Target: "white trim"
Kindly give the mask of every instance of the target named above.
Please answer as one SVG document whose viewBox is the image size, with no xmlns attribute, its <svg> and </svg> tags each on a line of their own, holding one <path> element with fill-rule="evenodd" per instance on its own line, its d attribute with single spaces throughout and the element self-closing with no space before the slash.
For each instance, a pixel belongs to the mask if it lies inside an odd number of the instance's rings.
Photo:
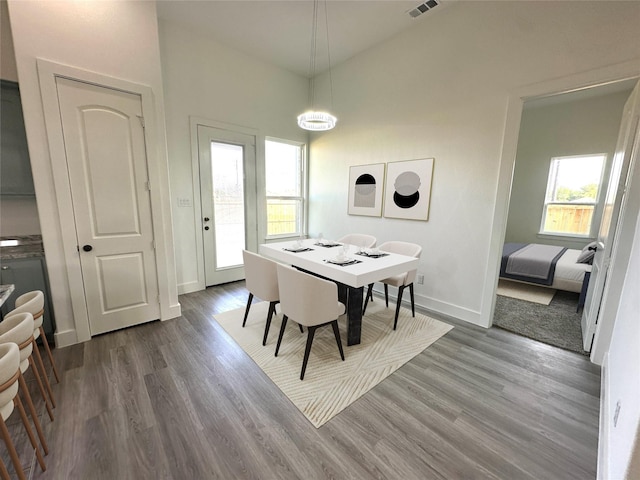
<svg viewBox="0 0 640 480">
<path fill-rule="evenodd" d="M 609 440 L 609 400 L 607 393 L 610 389 L 609 375 L 607 370 L 608 366 L 609 353 L 607 352 L 604 358 L 601 371 L 600 407 L 599 416 L 599 437 L 598 446 L 597 469 L 597 480 L 605 480 L 609 478 L 609 455 L 608 450 Z"/>
<path fill-rule="evenodd" d="M 506 223 L 511 191 L 522 111 L 525 100 L 585 89 L 614 82 L 636 78 L 640 75 L 640 59 L 639 59 L 532 85 L 522 87 L 509 95 L 499 170 L 499 177 L 497 186 L 488 259 L 482 297 L 482 313 L 479 325 L 490 327 L 493 320 L 501 254 L 506 232 Z"/>
<path fill-rule="evenodd" d="M 79 343 L 77 338 L 76 331 L 72 329 L 73 330 L 57 331 L 54 333 L 54 337 L 56 348 L 62 348 L 73 345 Z"/>
<path fill-rule="evenodd" d="M 166 166 L 166 162 L 162 163 L 157 148 L 158 134 L 154 95 L 150 87 L 90 71 L 37 58 L 37 65 L 54 185 L 58 207 L 65 264 L 68 280 L 75 326 L 75 340 L 70 329 L 56 335 L 56 340 L 62 345 L 90 340 L 91 336 L 79 256 L 77 250 L 77 240 L 70 185 L 59 110 L 56 83 L 56 76 L 135 94 L 141 97 L 143 115 L 145 119 L 145 134 L 149 179 L 152 186 L 151 195 L 153 228 L 156 245 L 156 259 L 160 305 L 160 319 L 165 320 L 180 316 L 180 306 L 178 302 L 175 281 L 171 282 L 171 268 L 175 272 L 175 264 L 172 241 L 167 242 L 172 236 L 170 206 L 163 198 L 162 193 L 163 189 L 168 192 L 168 174 L 162 175 L 162 165 Z"/>
</svg>

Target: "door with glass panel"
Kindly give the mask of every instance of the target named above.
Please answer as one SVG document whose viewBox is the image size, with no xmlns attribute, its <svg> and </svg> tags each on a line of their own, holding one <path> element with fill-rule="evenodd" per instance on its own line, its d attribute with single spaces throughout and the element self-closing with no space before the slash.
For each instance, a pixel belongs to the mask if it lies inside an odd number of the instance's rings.
<svg viewBox="0 0 640 480">
<path fill-rule="evenodd" d="M 203 239 L 206 287 L 243 279 L 244 275 L 242 252 L 245 248 L 255 251 L 257 246 L 256 183 L 255 170 L 256 160 L 254 136 L 228 130 L 199 125 L 197 130 L 200 168 L 200 182 L 202 213 L 201 224 Z"/>
</svg>

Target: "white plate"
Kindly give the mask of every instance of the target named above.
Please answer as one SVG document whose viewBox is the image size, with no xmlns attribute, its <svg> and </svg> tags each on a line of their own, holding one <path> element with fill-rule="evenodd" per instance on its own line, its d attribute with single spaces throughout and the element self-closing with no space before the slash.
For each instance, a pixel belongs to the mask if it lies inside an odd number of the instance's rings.
<svg viewBox="0 0 640 480">
<path fill-rule="evenodd" d="M 337 264 L 345 264 L 350 263 L 354 261 L 354 259 L 346 257 L 344 258 L 340 258 L 336 257 L 331 260 L 331 261 Z"/>
</svg>

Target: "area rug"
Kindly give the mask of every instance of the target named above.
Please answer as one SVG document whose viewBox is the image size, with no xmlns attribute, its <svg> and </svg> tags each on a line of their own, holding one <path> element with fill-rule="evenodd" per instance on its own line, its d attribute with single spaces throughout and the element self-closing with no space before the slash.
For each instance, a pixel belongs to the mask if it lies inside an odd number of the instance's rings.
<svg viewBox="0 0 640 480">
<path fill-rule="evenodd" d="M 415 356 L 420 353 L 454 327 L 418 313 L 412 319 L 410 310 L 401 309 L 396 332 L 392 330 L 395 308 L 386 309 L 382 300 L 369 304 L 362 325 L 361 344 L 346 347 L 346 315 L 339 319 L 340 330 L 346 361 L 341 360 L 332 329 L 328 326 L 317 330 L 314 339 L 304 380 L 299 379 L 307 336 L 307 332 L 301 333 L 297 325 L 290 320 L 287 325 L 278 357 L 273 356 L 281 324 L 280 309 L 272 322 L 266 347 L 261 345 L 269 302 L 253 303 L 246 326 L 241 328 L 245 307 L 213 316 L 214 318 L 235 341 L 256 363 L 317 429 Z"/>
<path fill-rule="evenodd" d="M 548 306 L 511 298 L 498 296 L 496 302 L 493 325 L 529 338 L 551 345 L 585 355 L 582 345 L 581 320 L 581 313 L 576 312 L 579 294 L 571 292 L 558 291 Z"/>
<path fill-rule="evenodd" d="M 556 293 L 556 290 L 554 289 L 521 283 L 500 279 L 498 283 L 497 294 L 499 295 L 545 305 L 549 305 L 551 301 Z"/>
</svg>

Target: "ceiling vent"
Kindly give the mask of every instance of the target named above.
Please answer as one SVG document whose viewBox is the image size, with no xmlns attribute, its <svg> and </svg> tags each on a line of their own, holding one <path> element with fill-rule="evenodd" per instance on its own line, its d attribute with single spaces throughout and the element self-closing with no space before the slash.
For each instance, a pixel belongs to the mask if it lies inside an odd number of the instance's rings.
<svg viewBox="0 0 640 480">
<path fill-rule="evenodd" d="M 435 0 L 429 0 L 419 5 L 413 9 L 408 12 L 410 17 L 415 18 L 421 15 L 431 9 L 432 9 L 440 4 Z"/>
</svg>

